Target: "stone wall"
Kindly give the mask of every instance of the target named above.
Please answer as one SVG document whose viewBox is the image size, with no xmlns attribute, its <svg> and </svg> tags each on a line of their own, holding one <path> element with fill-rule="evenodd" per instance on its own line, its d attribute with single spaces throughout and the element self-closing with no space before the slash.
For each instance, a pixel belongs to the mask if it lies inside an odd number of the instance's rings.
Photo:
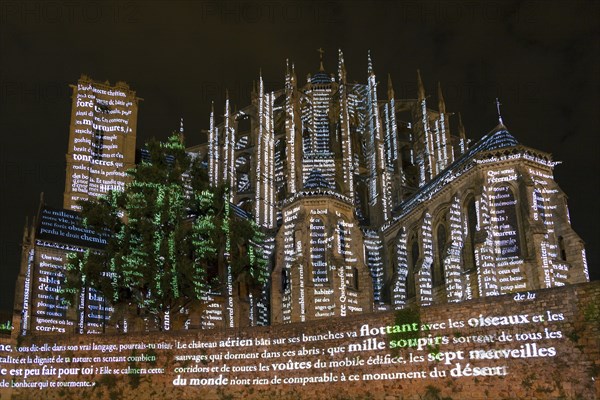
<svg viewBox="0 0 600 400">
<path fill-rule="evenodd" d="M 474 300 L 452 305 L 446 304 L 424 308 L 286 325 L 215 331 L 186 331 L 131 335 L 79 336 L 32 336 L 10 344 L 0 344 L 0 386 L 0 399 L 33 399 L 42 395 L 49 399 L 138 399 L 142 398 L 211 399 L 251 398 L 258 399 L 594 399 L 600 392 L 600 281 L 576 285 Z"/>
</svg>

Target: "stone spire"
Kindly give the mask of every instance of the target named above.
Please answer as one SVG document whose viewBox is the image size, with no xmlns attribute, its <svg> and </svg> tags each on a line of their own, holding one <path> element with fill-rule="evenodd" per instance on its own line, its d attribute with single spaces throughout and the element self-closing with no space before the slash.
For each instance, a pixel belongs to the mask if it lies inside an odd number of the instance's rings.
<svg viewBox="0 0 600 400">
<path fill-rule="evenodd" d="M 341 84 L 345 84 L 346 82 L 346 70 L 343 55 L 343 53 L 340 48 L 338 51 L 338 60 L 339 58 L 338 65 L 338 75 L 339 83 Z"/>
<path fill-rule="evenodd" d="M 29 224 L 28 217 L 25 217 L 25 222 L 23 232 L 22 243 L 27 243 L 29 239 Z"/>
<path fill-rule="evenodd" d="M 440 113 L 446 113 L 446 109 L 445 102 L 443 95 L 441 85 L 439 81 L 438 83 L 438 95 L 437 93 L 438 101 L 438 109 Z"/>
<path fill-rule="evenodd" d="M 321 48 L 317 49 L 317 50 L 319 53 L 320 62 L 319 71 L 323 72 L 324 71 L 323 58 L 324 50 Z"/>
<path fill-rule="evenodd" d="M 421 77 L 420 71 L 421 70 L 417 69 L 417 82 L 418 98 L 419 102 L 424 100 L 425 98 L 425 91 L 423 83 Z"/>
<path fill-rule="evenodd" d="M 461 139 L 466 139 L 465 127 L 464 126 L 462 120 L 461 114 L 462 113 L 458 112 L 458 127 L 459 135 Z"/>
<path fill-rule="evenodd" d="M 459 142 L 461 154 L 465 153 L 468 147 L 468 142 L 466 137 L 465 128 L 462 121 L 461 113 L 459 111 L 458 116 L 458 124 Z"/>
</svg>

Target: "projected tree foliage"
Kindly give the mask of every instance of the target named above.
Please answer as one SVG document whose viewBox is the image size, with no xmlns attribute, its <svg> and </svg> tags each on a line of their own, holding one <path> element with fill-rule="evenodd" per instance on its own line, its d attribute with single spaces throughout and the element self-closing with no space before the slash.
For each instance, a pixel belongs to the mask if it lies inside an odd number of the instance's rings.
<svg viewBox="0 0 600 400">
<path fill-rule="evenodd" d="M 148 157 L 129 172 L 132 179 L 122 192 L 114 191 L 97 200 L 82 202 L 82 212 L 86 224 L 97 230 L 108 230 L 112 235 L 104 251 L 70 254 L 67 269 L 68 273 L 64 291 L 67 299 L 72 303 L 84 290 L 97 290 L 117 308 L 135 304 L 140 314 L 152 315 L 163 329 L 170 329 L 170 315 L 181 312 L 192 305 L 201 305 L 208 295 L 224 292 L 231 282 L 241 281 L 256 293 L 267 279 L 266 259 L 261 248 L 263 237 L 255 222 L 237 216 L 230 211 L 227 186 L 209 187 L 206 175 L 199 162 L 186 153 L 182 135 L 173 134 L 164 142 L 152 141 L 147 144 Z"/>
</svg>

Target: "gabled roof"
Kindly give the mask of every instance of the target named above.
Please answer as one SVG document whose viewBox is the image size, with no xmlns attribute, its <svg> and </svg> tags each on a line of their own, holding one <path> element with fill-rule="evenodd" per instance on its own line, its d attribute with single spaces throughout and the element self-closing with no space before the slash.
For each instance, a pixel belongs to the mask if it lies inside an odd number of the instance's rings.
<svg viewBox="0 0 600 400">
<path fill-rule="evenodd" d="M 487 134 L 481 139 L 473 146 L 469 150 L 465 155 L 467 155 L 473 150 L 475 150 L 473 154 L 478 152 L 492 150 L 509 147 L 513 147 L 521 144 L 509 133 L 507 129 L 503 124 L 499 124 L 491 131 Z"/>
<path fill-rule="evenodd" d="M 458 172 L 464 170 L 471 162 L 478 153 L 494 150 L 519 146 L 520 144 L 509 132 L 503 124 L 499 124 L 472 146 L 466 152 L 447 167 L 400 205 L 401 213 L 383 225 L 382 230 L 386 229 L 396 222 L 423 201 L 432 197 L 441 187 L 452 181 L 456 178 Z"/>
</svg>

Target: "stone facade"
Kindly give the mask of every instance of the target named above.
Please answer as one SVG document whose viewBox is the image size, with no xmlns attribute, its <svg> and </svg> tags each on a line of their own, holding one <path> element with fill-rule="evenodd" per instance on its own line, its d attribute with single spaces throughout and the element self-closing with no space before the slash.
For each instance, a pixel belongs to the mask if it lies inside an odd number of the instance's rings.
<svg viewBox="0 0 600 400">
<path fill-rule="evenodd" d="M 0 388 L 0 399 L 34 399 L 42 393 L 48 399 L 112 398 L 127 399 L 152 398 L 205 399 L 386 399 L 448 399 L 459 400 L 500 399 L 594 399 L 600 394 L 600 283 L 594 282 L 495 297 L 493 303 L 483 297 L 459 303 L 416 308 L 419 323 L 426 328 L 418 334 L 425 345 L 410 344 L 392 349 L 392 339 L 401 344 L 402 340 L 381 332 L 383 326 L 398 326 L 410 322 L 402 312 L 384 312 L 341 318 L 264 327 L 203 331 L 158 332 L 152 335 L 141 334 L 90 336 L 77 335 L 29 336 L 18 343 L 12 342 L 12 351 L 0 351 L 0 357 L 43 357 L 45 361 L 27 367 L 41 371 L 44 364 L 47 375 L 31 373 L 26 382 L 54 382 L 54 386 L 42 390 L 35 388 Z M 68 387 L 67 382 L 93 382 L 94 388 Z M 0 370 L 20 369 L 20 364 L 0 363 Z M 310 379 L 322 381 L 302 384 L 302 379 Z M 7 372 L 0 382 L 11 380 Z M 24 382 L 24 377 L 15 377 L 14 382 Z"/>
<path fill-rule="evenodd" d="M 518 144 L 503 125 L 499 125 L 454 164 L 437 177 L 418 194 L 406 202 L 399 216 L 385 225 L 382 231 L 385 239 L 386 263 L 392 290 L 392 305 L 402 307 L 408 300 L 424 305 L 440 302 L 449 302 L 588 281 L 588 276 L 583 242 L 571 228 L 565 196 L 553 179 L 552 170 L 554 164 L 548 154 Z"/>
<path fill-rule="evenodd" d="M 344 287 L 359 287 L 361 293 L 372 292 L 371 298 L 351 306 L 358 311 L 400 309 L 409 304 L 429 305 L 589 281 L 583 242 L 570 227 L 566 198 L 554 180 L 552 155 L 523 146 L 509 133 L 499 114 L 499 125 L 474 144 L 467 140 L 462 122 L 447 111 L 440 84 L 435 103 L 427 95 L 418 72 L 416 99 L 396 99 L 391 79 L 387 79 L 387 99 L 380 99 L 372 59 L 368 58 L 365 83 L 349 83 L 341 50 L 336 74 L 327 74 L 323 65 L 301 87 L 292 64 L 287 63 L 283 89 L 267 91 L 260 76 L 249 105 L 235 112 L 227 99 L 222 123 L 211 112 L 207 145 L 189 149 L 204 158 L 213 184 L 229 183 L 234 204 L 248 213 L 274 241 L 271 294 L 271 324 L 345 315 L 338 294 L 324 288 L 319 275 L 339 277 L 343 270 Z M 334 249 L 339 241 L 339 218 L 341 214 L 352 227 L 350 248 L 353 263 L 339 269 L 341 259 Z M 310 227 L 316 212 L 327 212 L 321 236 L 311 236 Z M 323 309 L 313 310 L 311 305 L 323 301 Z M 321 298 L 323 292 L 338 299 Z"/>
<path fill-rule="evenodd" d="M 285 261 L 276 266 L 271 276 L 271 291 L 272 323 L 304 322 L 309 320 L 351 315 L 372 311 L 372 292 L 370 282 L 370 273 L 363 258 L 362 234 L 354 217 L 351 205 L 344 200 L 314 194 L 296 199 L 283 209 L 284 223 L 275 240 L 276 259 Z"/>
<path fill-rule="evenodd" d="M 139 99 L 125 82 L 117 82 L 114 86 L 107 82 L 97 82 L 82 74 L 77 84 L 72 86 L 72 106 L 68 150 L 66 156 L 66 176 L 63 208 L 71 210 L 81 210 L 78 201 L 101 196 L 111 190 L 122 190 L 126 181 L 126 171 L 135 166 L 135 157 L 138 103 Z"/>
<path fill-rule="evenodd" d="M 417 92 L 412 99 L 398 99 L 388 76 L 386 98 L 382 100 L 372 60 L 369 55 L 364 83 L 349 83 L 341 50 L 335 75 L 327 73 L 323 65 L 301 85 L 292 63 L 287 63 L 282 89 L 268 90 L 260 76 L 248 106 L 236 110 L 227 98 L 221 122 L 216 120 L 214 106 L 209 118 L 208 143 L 186 149 L 205 163 L 211 185 L 227 184 L 230 188 L 230 209 L 241 218 L 253 219 L 265 233 L 264 250 L 270 257 L 271 282 L 258 293 L 236 279 L 226 267 L 216 273 L 227 288 L 207 295 L 204 303 L 172 318 L 178 327 L 221 328 L 299 322 L 402 308 L 412 304 L 427 306 L 589 281 L 583 242 L 571 228 L 566 197 L 554 180 L 552 155 L 521 145 L 502 122 L 475 144 L 467 140 L 463 123 L 447 111 L 440 84 L 435 103 L 426 95 L 421 76 L 417 71 Z M 138 99 L 125 83 L 111 86 L 82 77 L 74 89 L 64 206 L 73 209 L 75 197 L 95 196 L 125 185 L 124 170 L 132 166 Z M 26 294 L 33 293 L 33 279 L 40 276 L 39 265 L 27 261 L 48 246 L 66 254 L 74 243 L 56 237 L 42 242 L 37 224 L 27 228 L 15 304 L 15 326 L 23 326 L 23 317 L 31 322 L 31 309 L 25 310 Z M 118 310 L 120 331 L 138 310 Z M 73 326 L 81 324 L 81 313 L 70 310 L 64 318 Z M 155 330 L 159 327 L 146 321 L 131 325 L 140 330 Z M 75 194 L 74 188 L 90 190 L 89 194 Z M 101 176 L 111 177 L 112 183 L 104 182 Z M 90 244 L 79 244 L 80 251 Z"/>
<path fill-rule="evenodd" d="M 100 294 L 91 287 L 81 292 L 75 308 L 65 304 L 60 292 L 65 280 L 65 266 L 68 261 L 69 254 L 98 251 L 106 241 L 106 237 L 82 226 L 80 217 L 77 212 L 44 207 L 42 198 L 38 214 L 30 226 L 25 226 L 22 244 L 22 258 L 20 271 L 17 280 L 13 313 L 13 337 L 33 334 L 71 333 L 76 332 L 81 334 L 104 333 L 108 322 L 114 309 Z"/>
</svg>

